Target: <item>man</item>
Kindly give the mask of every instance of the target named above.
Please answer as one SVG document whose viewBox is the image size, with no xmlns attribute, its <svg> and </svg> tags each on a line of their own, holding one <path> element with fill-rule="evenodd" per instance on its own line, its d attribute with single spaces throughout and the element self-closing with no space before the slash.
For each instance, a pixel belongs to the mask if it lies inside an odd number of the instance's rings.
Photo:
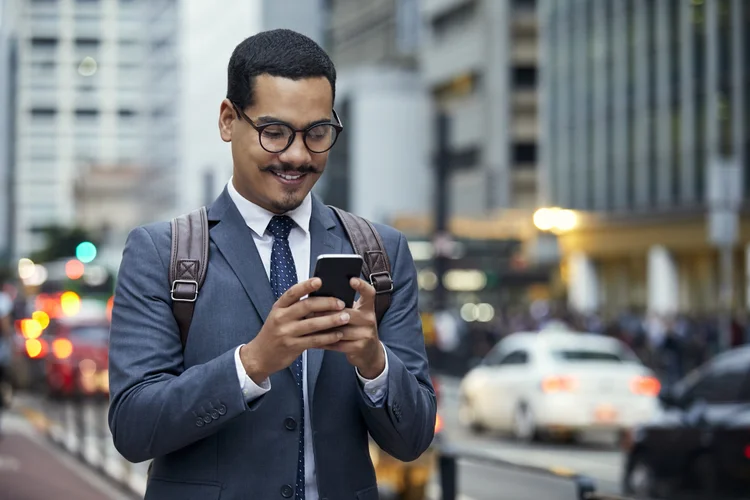
<svg viewBox="0 0 750 500">
<path fill-rule="evenodd" d="M 160 223 L 134 229 L 128 238 L 119 274 L 113 310 L 110 352 L 110 426 L 117 449 L 131 462 L 154 459 L 145 499 L 350 499 L 369 500 L 378 498 L 375 475 L 368 449 L 368 433 L 386 451 L 402 461 L 414 460 L 427 449 L 433 439 L 436 403 L 429 376 L 417 303 L 416 272 L 405 238 L 391 227 L 376 225 L 392 264 L 394 286 L 391 306 L 378 325 L 374 310 L 374 289 L 367 281 L 351 280 L 359 298 L 350 310 L 332 298 L 306 296 L 321 286 L 320 279 L 309 279 L 312 266 L 320 253 L 354 253 L 345 232 L 332 210 L 310 193 L 324 170 L 328 153 L 342 127 L 333 109 L 336 74 L 328 55 L 309 38 L 286 29 L 259 33 L 238 45 L 229 61 L 227 98 L 221 103 L 219 121 L 221 139 L 231 144 L 234 176 L 208 211 L 210 246 L 207 277 L 198 297 L 186 347 L 182 349 L 178 326 L 172 314 L 168 270 L 170 259 L 170 224 Z"/>
</svg>

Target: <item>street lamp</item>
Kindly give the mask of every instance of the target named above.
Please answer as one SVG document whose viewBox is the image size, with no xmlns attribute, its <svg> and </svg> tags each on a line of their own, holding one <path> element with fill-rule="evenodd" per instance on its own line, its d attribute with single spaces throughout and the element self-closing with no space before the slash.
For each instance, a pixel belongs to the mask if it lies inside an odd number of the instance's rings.
<svg viewBox="0 0 750 500">
<path fill-rule="evenodd" d="M 533 216 L 533 221 L 536 228 L 544 232 L 551 232 L 557 234 L 569 231 L 575 228 L 578 222 L 578 216 L 574 211 L 557 207 L 545 207 L 537 210 Z"/>
</svg>

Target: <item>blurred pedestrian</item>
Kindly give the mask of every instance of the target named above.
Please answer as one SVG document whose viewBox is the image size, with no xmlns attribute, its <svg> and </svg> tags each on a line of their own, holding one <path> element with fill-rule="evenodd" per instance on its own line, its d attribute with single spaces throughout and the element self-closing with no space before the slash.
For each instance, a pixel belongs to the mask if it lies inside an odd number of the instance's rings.
<svg viewBox="0 0 750 500">
<path fill-rule="evenodd" d="M 436 416 L 435 394 L 430 380 L 417 303 L 416 272 L 405 237 L 392 228 L 376 224 L 392 265 L 393 301 L 379 325 L 374 310 L 375 290 L 369 282 L 353 278 L 350 283 L 360 298 L 350 310 L 334 298 L 316 297 L 300 300 L 320 287 L 320 279 L 308 279 L 311 265 L 323 253 L 354 253 L 347 236 L 335 213 L 310 192 L 325 168 L 329 150 L 344 127 L 333 110 L 336 73 L 329 56 L 311 39 L 287 29 L 256 34 L 238 45 L 229 60 L 227 97 L 220 105 L 219 124 L 220 138 L 231 145 L 234 174 L 217 200 L 207 209 L 211 244 L 205 281 L 199 292 L 185 350 L 172 310 L 167 267 L 171 256 L 170 224 L 160 223 L 137 228 L 129 235 L 119 273 L 113 309 L 109 360 L 111 397 L 109 420 L 116 448 L 132 462 L 154 459 L 145 498 L 158 500 L 274 498 L 321 499 L 378 498 L 367 434 L 387 453 L 401 460 L 414 460 L 431 444 Z"/>
</svg>

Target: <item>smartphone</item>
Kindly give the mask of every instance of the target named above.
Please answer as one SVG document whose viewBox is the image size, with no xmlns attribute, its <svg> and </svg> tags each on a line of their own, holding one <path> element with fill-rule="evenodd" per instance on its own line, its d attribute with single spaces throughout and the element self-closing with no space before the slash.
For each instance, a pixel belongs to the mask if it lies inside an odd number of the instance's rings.
<svg viewBox="0 0 750 500">
<path fill-rule="evenodd" d="M 346 308 L 351 308 L 354 302 L 355 290 L 351 287 L 349 282 L 352 277 L 360 277 L 363 264 L 363 260 L 361 256 L 357 254 L 322 254 L 317 259 L 314 273 L 314 277 L 320 278 L 322 282 L 321 288 L 315 292 L 311 293 L 310 296 L 336 297 L 344 302 Z"/>
</svg>

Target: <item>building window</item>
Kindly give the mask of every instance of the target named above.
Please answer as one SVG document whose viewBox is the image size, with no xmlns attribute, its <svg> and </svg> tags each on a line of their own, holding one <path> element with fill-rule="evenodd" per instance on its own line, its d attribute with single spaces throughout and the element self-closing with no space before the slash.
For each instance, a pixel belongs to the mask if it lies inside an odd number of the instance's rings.
<svg viewBox="0 0 750 500">
<path fill-rule="evenodd" d="M 515 143 L 512 148 L 513 164 L 515 166 L 527 166 L 531 164 L 534 165 L 537 161 L 537 144 L 533 143 Z"/>
<path fill-rule="evenodd" d="M 41 118 L 41 119 L 48 118 L 54 118 L 57 113 L 57 108 L 32 108 L 31 114 L 34 119 Z"/>
<path fill-rule="evenodd" d="M 58 43 L 58 39 L 50 37 L 33 37 L 31 40 L 32 48 L 40 48 L 55 49 Z"/>
<path fill-rule="evenodd" d="M 537 84 L 537 68 L 532 66 L 517 66 L 512 69 L 512 80 L 514 87 L 519 89 L 530 88 L 535 88 Z"/>
</svg>

